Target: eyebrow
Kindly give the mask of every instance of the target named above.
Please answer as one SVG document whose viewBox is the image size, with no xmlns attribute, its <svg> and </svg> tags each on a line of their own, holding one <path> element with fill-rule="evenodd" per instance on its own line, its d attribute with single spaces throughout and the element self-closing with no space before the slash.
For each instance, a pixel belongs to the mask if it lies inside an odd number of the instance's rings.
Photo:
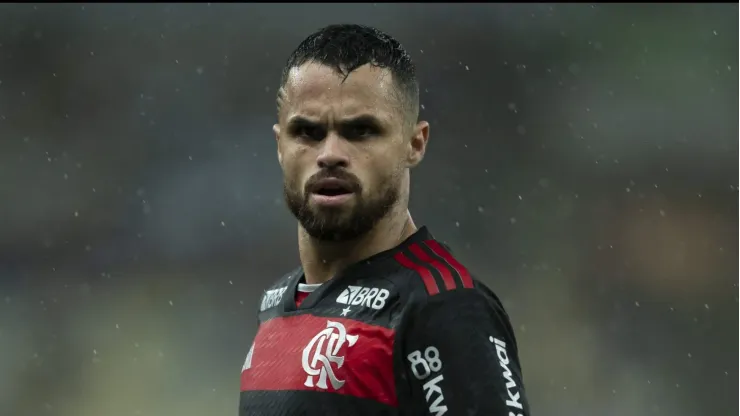
<svg viewBox="0 0 740 416">
<path fill-rule="evenodd" d="M 337 124 L 340 126 L 367 125 L 381 127 L 383 124 L 379 118 L 373 115 L 367 114 L 357 116 L 339 120 Z M 290 118 L 287 124 L 292 127 L 315 126 L 325 124 L 322 122 L 314 119 L 310 119 L 302 116 L 295 116 Z"/>
<path fill-rule="evenodd" d="M 353 126 L 362 125 L 371 126 L 379 128 L 382 127 L 383 124 L 380 119 L 373 115 L 367 114 L 341 120 L 337 123 L 341 126 Z"/>
<path fill-rule="evenodd" d="M 300 116 L 295 116 L 290 118 L 287 124 L 291 128 L 316 126 L 322 123 Z"/>
</svg>

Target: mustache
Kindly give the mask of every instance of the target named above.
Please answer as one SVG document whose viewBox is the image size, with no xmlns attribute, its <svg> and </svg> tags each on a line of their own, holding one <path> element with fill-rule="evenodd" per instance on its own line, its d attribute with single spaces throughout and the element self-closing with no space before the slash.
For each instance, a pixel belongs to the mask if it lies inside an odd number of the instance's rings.
<svg viewBox="0 0 740 416">
<path fill-rule="evenodd" d="M 308 192 L 316 188 L 319 181 L 327 179 L 336 179 L 342 181 L 349 191 L 356 192 L 360 191 L 362 187 L 359 179 L 354 175 L 344 170 L 326 170 L 326 169 L 318 172 L 310 177 L 305 184 L 305 190 Z"/>
</svg>

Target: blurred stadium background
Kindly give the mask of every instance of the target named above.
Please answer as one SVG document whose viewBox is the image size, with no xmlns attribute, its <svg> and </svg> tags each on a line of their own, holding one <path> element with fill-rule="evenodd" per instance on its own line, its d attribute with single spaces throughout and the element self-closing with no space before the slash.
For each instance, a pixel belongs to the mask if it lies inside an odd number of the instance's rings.
<svg viewBox="0 0 740 416">
<path fill-rule="evenodd" d="M 276 88 L 285 58 L 307 34 L 329 23 L 350 22 L 374 25 L 398 37 L 416 60 L 422 89 L 422 116 L 432 123 L 428 160 L 414 174 L 412 211 L 502 297 L 516 327 L 533 415 L 562 416 L 734 415 L 738 413 L 738 4 L 595 5 L 577 4 L 423 4 L 290 5 L 188 4 L 1 4 L 0 9 L 0 416 L 187 416 L 236 415 L 240 370 L 254 332 L 257 301 L 264 286 L 297 264 L 294 222 L 281 201 L 281 182 L 272 133 Z"/>
</svg>

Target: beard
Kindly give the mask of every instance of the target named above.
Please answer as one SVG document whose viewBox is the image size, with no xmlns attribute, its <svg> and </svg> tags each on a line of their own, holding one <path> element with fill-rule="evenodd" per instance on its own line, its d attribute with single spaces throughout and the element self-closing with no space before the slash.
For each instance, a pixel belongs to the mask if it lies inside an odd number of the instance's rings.
<svg viewBox="0 0 740 416">
<path fill-rule="evenodd" d="M 294 183 L 284 180 L 284 197 L 287 205 L 291 212 L 301 225 L 311 237 L 321 241 L 343 242 L 357 239 L 372 230 L 377 223 L 388 214 L 399 198 L 398 175 L 392 175 L 380 183 L 374 196 L 362 197 L 362 188 L 357 178 L 346 172 L 331 172 L 323 171 L 316 174 L 308 180 L 302 193 Z M 311 194 L 308 190 L 310 183 L 330 176 L 345 180 L 355 185 L 354 194 L 354 205 L 350 208 L 345 206 L 333 207 L 311 206 L 310 201 Z"/>
</svg>

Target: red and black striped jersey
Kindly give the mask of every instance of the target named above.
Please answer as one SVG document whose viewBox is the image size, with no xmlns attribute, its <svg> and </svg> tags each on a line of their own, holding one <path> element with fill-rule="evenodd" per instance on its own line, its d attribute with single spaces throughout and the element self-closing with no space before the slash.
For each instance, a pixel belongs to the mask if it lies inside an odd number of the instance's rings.
<svg viewBox="0 0 740 416">
<path fill-rule="evenodd" d="M 460 415 L 529 416 L 514 334 L 508 316 L 494 293 L 473 277 L 445 246 L 433 238 L 424 227 L 398 246 L 350 266 L 338 276 L 306 293 L 300 294 L 304 276 L 300 268 L 285 276 L 264 292 L 259 309 L 259 327 L 242 369 L 239 416 Z"/>
</svg>

